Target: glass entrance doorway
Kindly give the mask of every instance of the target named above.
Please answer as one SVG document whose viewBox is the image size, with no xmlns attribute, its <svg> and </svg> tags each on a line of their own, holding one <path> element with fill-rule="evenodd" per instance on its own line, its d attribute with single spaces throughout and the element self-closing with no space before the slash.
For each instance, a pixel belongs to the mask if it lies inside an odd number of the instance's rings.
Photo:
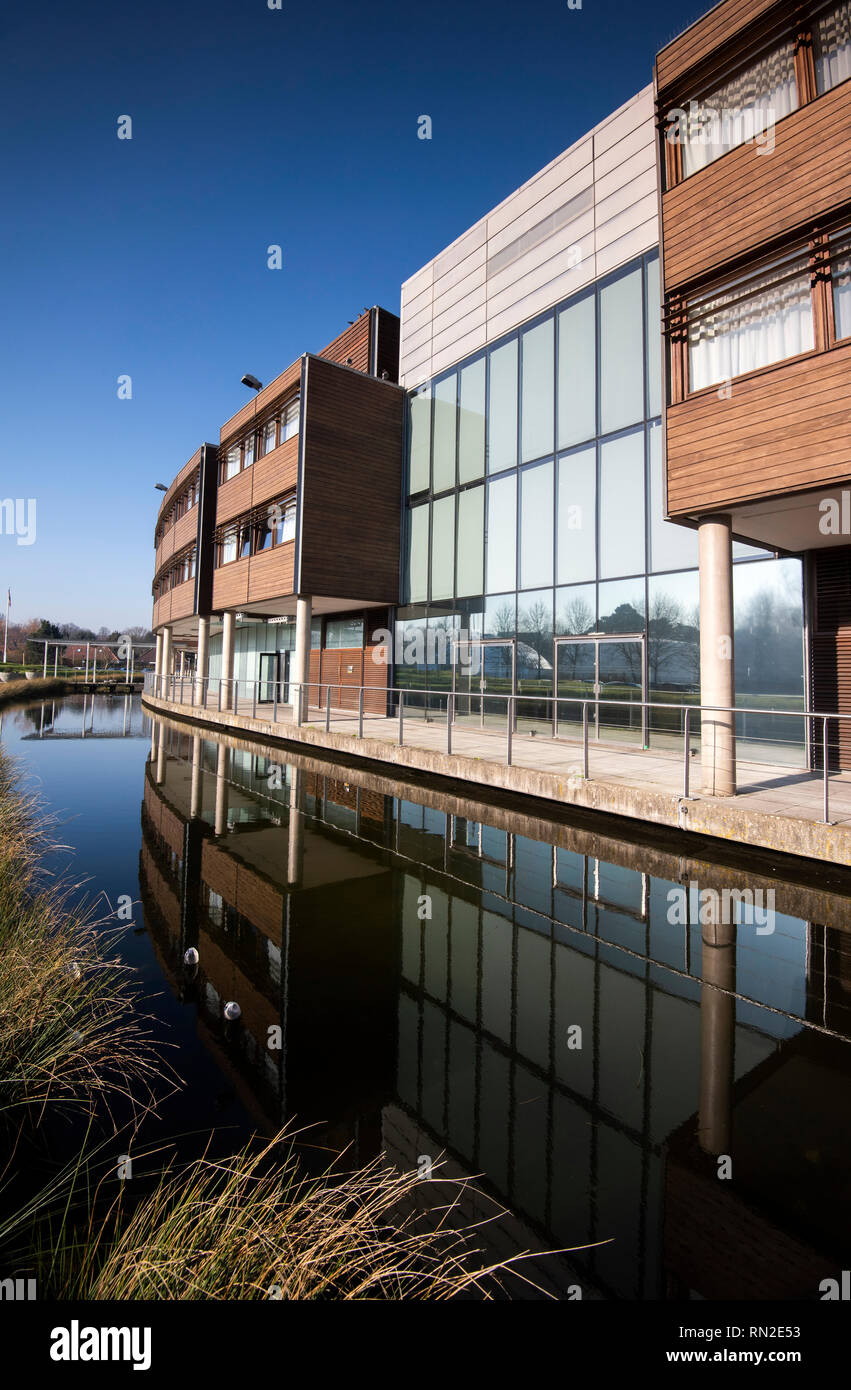
<svg viewBox="0 0 851 1390">
<path fill-rule="evenodd" d="M 275 685 L 278 685 L 277 696 L 278 702 L 282 704 L 290 704 L 289 680 L 290 676 L 290 651 L 279 651 L 259 654 L 259 672 L 258 703 L 272 703 L 275 697 Z"/>
<path fill-rule="evenodd" d="M 508 701 L 506 697 L 514 695 L 516 687 L 516 644 L 513 640 L 493 639 L 473 639 L 452 644 L 453 687 L 455 718 L 457 722 L 477 724 L 481 727 L 506 727 Z"/>
<path fill-rule="evenodd" d="M 555 734 L 567 737 L 582 736 L 582 700 L 616 702 L 589 706 L 589 734 L 595 740 L 625 742 L 646 746 L 646 711 L 640 706 L 645 697 L 645 640 L 643 634 L 556 638 L 554 672 L 556 713 Z"/>
</svg>

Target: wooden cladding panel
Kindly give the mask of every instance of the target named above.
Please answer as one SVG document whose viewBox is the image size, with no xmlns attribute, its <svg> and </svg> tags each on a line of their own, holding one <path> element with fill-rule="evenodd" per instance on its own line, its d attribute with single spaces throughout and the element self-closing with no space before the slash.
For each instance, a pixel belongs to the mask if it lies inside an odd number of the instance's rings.
<svg viewBox="0 0 851 1390">
<path fill-rule="evenodd" d="M 194 611 L 194 599 L 195 583 L 194 578 L 176 586 L 171 591 L 171 612 L 170 617 L 172 621 L 191 615 Z"/>
<path fill-rule="evenodd" d="M 300 590 L 305 593 L 388 603 L 398 602 L 403 410 L 404 393 L 399 388 L 313 357 L 308 360 L 302 419 L 304 443 Z"/>
<path fill-rule="evenodd" d="M 175 477 L 162 499 L 157 515 L 157 524 L 171 505 L 176 495 L 187 481 L 191 473 L 199 466 L 201 458 L 201 449 L 199 448 L 183 466 Z"/>
<path fill-rule="evenodd" d="M 279 399 L 292 394 L 292 388 L 299 383 L 301 371 L 301 359 L 298 359 L 276 378 L 259 392 L 222 425 L 220 433 L 220 445 L 225 448 L 232 439 L 248 429 L 255 419 L 259 420 L 268 409 L 275 407 Z"/>
<path fill-rule="evenodd" d="M 675 514 L 713 510 L 740 502 L 846 482 L 851 476 L 851 344 L 845 344 L 826 352 L 788 362 L 748 378 L 733 381 L 730 398 L 720 398 L 715 390 L 691 397 L 667 409 L 667 448 L 668 512 Z"/>
<path fill-rule="evenodd" d="M 814 629 L 811 640 L 811 707 L 818 712 L 835 712 L 851 716 L 851 546 L 815 551 L 812 556 L 813 576 Z M 829 727 L 829 757 L 831 765 L 846 770 L 851 768 L 851 718 Z M 821 750 L 822 731 L 819 723 L 812 729 L 817 766 L 823 765 Z"/>
<path fill-rule="evenodd" d="M 667 292 L 701 277 L 729 261 L 808 224 L 851 201 L 851 83 L 845 82 L 783 119 L 775 128 L 775 150 L 761 154 L 757 145 L 741 145 L 663 194 L 662 200 L 665 283 Z"/>
<path fill-rule="evenodd" d="M 250 510 L 252 490 L 252 468 L 248 468 L 229 480 L 220 484 L 217 492 L 216 523 L 218 525 Z"/>
<path fill-rule="evenodd" d="M 242 606 L 247 601 L 248 587 L 249 558 L 234 561 L 219 568 L 214 571 L 212 605 L 215 611 Z"/>
<path fill-rule="evenodd" d="M 251 505 L 254 507 L 275 499 L 284 493 L 295 489 L 297 483 L 299 438 L 296 434 L 256 462 L 251 469 L 252 477 Z"/>
<path fill-rule="evenodd" d="M 197 507 L 193 507 L 170 528 L 156 552 L 155 569 L 155 578 L 157 578 L 170 559 L 186 546 L 196 541 L 197 535 L 199 511 Z"/>
<path fill-rule="evenodd" d="M 247 601 L 253 602 L 291 594 L 293 590 L 293 578 L 295 541 L 288 541 L 268 551 L 250 557 L 248 575 Z"/>
<path fill-rule="evenodd" d="M 778 0 L 724 0 L 668 44 L 658 53 L 656 62 L 657 84 L 659 92 L 664 92 L 673 84 L 680 83 L 689 71 L 707 59 L 715 50 L 730 45 L 754 22 L 776 8 L 779 16 L 789 13 L 788 7 L 778 4 Z"/>
<path fill-rule="evenodd" d="M 321 358 L 345 365 L 350 357 L 353 369 L 363 372 L 368 372 L 370 367 L 369 357 L 370 341 L 370 313 L 363 314 L 317 355 Z"/>
</svg>

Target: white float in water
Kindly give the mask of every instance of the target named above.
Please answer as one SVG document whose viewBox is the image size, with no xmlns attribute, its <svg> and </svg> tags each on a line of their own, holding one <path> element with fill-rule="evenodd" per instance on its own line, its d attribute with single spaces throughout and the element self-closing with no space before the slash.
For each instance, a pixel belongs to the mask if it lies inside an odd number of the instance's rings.
<svg viewBox="0 0 851 1390">
<path fill-rule="evenodd" d="M 238 1003 L 234 1001 L 228 1001 L 224 1007 L 224 1015 L 227 1020 L 231 1021 L 235 1021 L 239 1019 L 241 1015 L 241 1009 Z"/>
<path fill-rule="evenodd" d="M 195 947 L 191 947 L 186 950 L 183 958 L 185 965 L 197 965 L 199 962 L 199 952 Z"/>
</svg>

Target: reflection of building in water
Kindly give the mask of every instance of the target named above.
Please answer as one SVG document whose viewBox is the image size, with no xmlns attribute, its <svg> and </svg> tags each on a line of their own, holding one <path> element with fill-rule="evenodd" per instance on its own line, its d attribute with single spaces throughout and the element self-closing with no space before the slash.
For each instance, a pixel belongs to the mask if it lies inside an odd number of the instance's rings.
<svg viewBox="0 0 851 1390">
<path fill-rule="evenodd" d="M 299 755 L 276 777 L 275 754 L 228 742 L 224 833 L 210 833 L 224 776 L 218 746 L 163 727 L 169 751 L 162 785 L 146 780 L 143 873 L 146 911 L 182 997 L 196 1001 L 203 1034 L 272 1128 L 286 1115 L 325 1121 L 320 1140 L 338 1149 L 350 1141 L 360 1161 L 383 1149 L 403 1167 L 446 1154 L 450 1177 L 482 1173 L 481 1187 L 509 1210 L 483 1229 L 492 1255 L 592 1245 L 566 1256 L 536 1260 L 530 1274 L 562 1297 L 574 1281 L 589 1295 L 655 1299 L 691 1289 L 717 1298 L 718 1250 L 705 1242 L 724 1212 L 727 1258 L 738 1240 L 743 1259 L 756 1230 L 791 1249 L 798 1241 L 830 1276 L 844 1225 L 824 1218 L 843 1211 L 848 1198 L 821 1182 L 824 1165 L 841 1174 L 842 1124 L 828 1125 L 831 1108 L 845 1107 L 848 1046 L 847 899 L 824 890 L 748 874 L 747 885 L 776 891 L 774 932 L 758 935 L 755 914 L 740 906 L 732 923 L 701 921 L 700 889 L 745 886 L 737 871 L 422 788 L 415 791 L 360 769 L 349 771 Z M 185 945 L 195 940 L 202 956 L 197 983 L 187 985 L 180 963 Z M 231 997 L 243 1007 L 242 1023 L 228 1034 L 220 1022 L 222 1001 Z M 733 1154 L 733 1180 L 722 1184 L 713 1174 L 718 1152 Z M 283 1049 L 273 1062 L 264 1041 L 275 1023 L 282 1028 Z M 445 1186 L 423 1187 L 423 1200 L 445 1201 Z M 799 1295 L 812 1287 L 799 1265 Z M 482 1214 L 472 1194 L 464 1214 Z M 760 1170 L 776 1169 L 760 1188 Z"/>
</svg>

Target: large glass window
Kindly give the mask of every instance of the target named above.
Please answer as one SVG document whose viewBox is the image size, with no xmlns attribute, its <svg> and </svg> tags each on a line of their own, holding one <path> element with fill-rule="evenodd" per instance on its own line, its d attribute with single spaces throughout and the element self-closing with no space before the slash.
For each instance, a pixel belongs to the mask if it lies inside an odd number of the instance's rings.
<svg viewBox="0 0 851 1390">
<path fill-rule="evenodd" d="M 282 443 L 298 433 L 300 414 L 300 398 L 297 397 L 286 405 L 281 415 L 281 421 L 280 442 Z"/>
<path fill-rule="evenodd" d="M 689 383 L 692 392 L 813 349 L 814 343 L 813 314 L 807 253 L 800 254 L 777 262 L 757 275 L 743 277 L 690 302 L 687 307 L 688 327 Z"/>
<path fill-rule="evenodd" d="M 554 518 L 553 465 L 551 461 L 522 471 L 520 475 L 520 586 L 523 590 L 553 583 L 553 540 Z"/>
<path fill-rule="evenodd" d="M 505 478 L 492 481 L 488 484 L 486 545 L 486 592 L 491 593 L 509 589 L 514 590 L 516 583 L 516 474 Z"/>
<path fill-rule="evenodd" d="M 552 453 L 554 432 L 554 319 L 549 318 L 522 334 L 521 457 L 523 463 Z"/>
<path fill-rule="evenodd" d="M 488 425 L 488 471 L 492 473 L 515 466 L 517 461 L 517 365 L 518 345 L 516 338 L 490 353 L 490 369 Z"/>
<path fill-rule="evenodd" d="M 814 26 L 813 36 L 817 91 L 821 94 L 851 77 L 851 0 L 844 0 L 818 18 Z"/>
<path fill-rule="evenodd" d="M 851 229 L 847 229 L 831 239 L 831 250 L 835 258 L 832 264 L 832 279 L 835 339 L 840 339 L 851 336 Z"/>
<path fill-rule="evenodd" d="M 235 527 L 230 527 L 224 533 L 222 537 L 220 550 L 221 558 L 221 564 L 225 564 L 235 560 L 237 557 L 237 531 Z"/>
<path fill-rule="evenodd" d="M 408 599 L 412 602 L 424 601 L 428 596 L 429 532 L 429 507 L 427 503 L 411 509 L 409 516 L 410 532 L 408 574 Z"/>
<path fill-rule="evenodd" d="M 430 386 L 425 386 L 409 397 L 408 425 L 409 429 L 409 493 L 415 493 L 429 489 L 430 471 L 431 422 L 431 399 Z"/>
<path fill-rule="evenodd" d="M 434 417 L 432 467 L 432 491 L 439 492 L 454 486 L 457 477 L 455 470 L 457 374 L 453 373 L 434 386 Z"/>
<path fill-rule="evenodd" d="M 325 648 L 355 648 L 363 646 L 364 634 L 364 622 L 362 617 L 357 618 L 331 619 L 326 621 L 325 640 Z"/>
<path fill-rule="evenodd" d="M 457 569 L 456 593 L 460 597 L 479 595 L 483 590 L 484 528 L 484 485 L 459 492 L 458 503 Z"/>
<path fill-rule="evenodd" d="M 650 418 L 661 413 L 661 383 L 662 349 L 660 289 L 660 268 L 659 259 L 656 255 L 645 264 L 645 347 L 647 370 L 647 413 Z"/>
<path fill-rule="evenodd" d="M 273 419 L 267 422 L 263 430 L 262 439 L 262 449 L 264 455 L 269 453 L 276 447 L 277 435 L 277 421 Z"/>
<path fill-rule="evenodd" d="M 556 581 L 559 585 L 596 579 L 596 516 L 597 454 L 596 445 L 560 458 L 558 463 L 557 536 L 557 566 Z"/>
<path fill-rule="evenodd" d="M 779 120 L 797 108 L 798 102 L 793 44 L 789 41 L 771 52 L 700 100 L 690 102 L 688 109 L 673 113 L 674 124 L 669 127 L 668 140 L 683 144 L 683 173 L 687 176 L 704 167 L 737 146 L 757 140 L 767 143 L 766 132 Z"/>
<path fill-rule="evenodd" d="M 558 316 L 558 446 L 560 450 L 585 441 L 596 435 L 596 298 L 592 292 L 560 312 Z"/>
<path fill-rule="evenodd" d="M 459 482 L 463 483 L 481 477 L 484 472 L 485 433 L 486 367 L 486 359 L 483 357 L 460 370 L 460 397 L 458 459 Z"/>
<path fill-rule="evenodd" d="M 698 565 L 698 547 L 697 532 L 687 527 L 664 521 L 664 488 L 662 458 L 662 429 L 659 423 L 648 427 L 650 474 L 650 568 L 655 571 L 671 570 Z"/>
<path fill-rule="evenodd" d="M 247 468 L 253 464 L 255 455 L 255 437 L 253 433 L 244 439 L 243 450 L 243 468 Z"/>
<path fill-rule="evenodd" d="M 582 584 L 556 590 L 555 632 L 560 635 L 583 635 L 596 631 L 596 586 L 592 584 Z"/>
<path fill-rule="evenodd" d="M 600 579 L 643 572 L 645 567 L 644 437 L 644 429 L 602 443 L 600 459 L 599 571 Z"/>
<path fill-rule="evenodd" d="M 225 482 L 240 472 L 241 461 L 241 452 L 239 444 L 230 447 L 227 452 L 226 457 L 224 473 Z"/>
<path fill-rule="evenodd" d="M 455 494 L 435 501 L 432 510 L 431 570 L 431 599 L 452 598 L 454 587 L 455 517 Z"/>
<path fill-rule="evenodd" d="M 619 430 L 644 418 L 644 345 L 642 303 L 642 270 L 638 268 L 603 287 L 600 292 L 601 376 L 600 385 L 601 433 L 606 434 Z"/>
</svg>

